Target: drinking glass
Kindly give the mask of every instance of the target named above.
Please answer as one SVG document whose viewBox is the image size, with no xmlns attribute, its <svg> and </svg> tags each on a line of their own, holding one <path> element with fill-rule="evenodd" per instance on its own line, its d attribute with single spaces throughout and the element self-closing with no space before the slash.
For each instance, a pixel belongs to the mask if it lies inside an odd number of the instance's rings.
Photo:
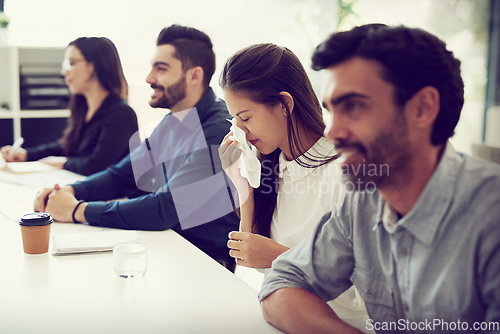
<svg viewBox="0 0 500 334">
<path fill-rule="evenodd" d="M 145 275 L 148 265 L 148 238 L 146 235 L 138 233 L 136 238 L 129 240 L 118 240 L 114 242 L 113 249 L 113 260 L 114 270 L 117 275 L 124 278 L 130 279 L 142 277 Z"/>
</svg>

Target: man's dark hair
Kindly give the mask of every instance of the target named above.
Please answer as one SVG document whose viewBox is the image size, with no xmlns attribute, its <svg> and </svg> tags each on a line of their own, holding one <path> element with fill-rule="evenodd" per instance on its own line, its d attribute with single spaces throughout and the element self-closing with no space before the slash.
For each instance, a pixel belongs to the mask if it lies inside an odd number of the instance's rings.
<svg viewBox="0 0 500 334">
<path fill-rule="evenodd" d="M 353 30 L 334 33 L 325 41 L 317 46 L 312 57 L 312 67 L 316 70 L 321 70 L 340 63 L 352 57 L 359 57 L 378 61 L 383 67 L 381 78 L 393 85 L 395 89 L 395 104 L 402 106 L 421 89 L 426 86 L 433 86 L 440 92 L 440 111 L 434 123 L 431 141 L 433 145 L 443 144 L 454 134 L 454 130 L 459 119 L 464 100 L 464 86 L 460 71 L 460 61 L 454 57 L 453 53 L 446 49 L 446 44 L 435 36 L 423 30 L 403 26 L 391 27 L 381 24 L 369 24 L 353 28 Z"/>
<path fill-rule="evenodd" d="M 198 66 L 202 67 L 204 74 L 203 85 L 207 88 L 215 71 L 215 56 L 212 43 L 208 35 L 194 28 L 175 24 L 163 29 L 160 33 L 157 39 L 157 46 L 169 44 L 175 47 L 175 52 L 174 56 L 182 62 L 182 68 L 184 72 L 194 67 Z"/>
</svg>

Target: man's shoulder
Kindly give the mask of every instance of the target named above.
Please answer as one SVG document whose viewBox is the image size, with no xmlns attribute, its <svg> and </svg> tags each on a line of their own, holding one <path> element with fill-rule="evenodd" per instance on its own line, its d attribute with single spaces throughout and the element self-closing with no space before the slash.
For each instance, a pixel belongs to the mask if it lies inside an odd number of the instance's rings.
<svg viewBox="0 0 500 334">
<path fill-rule="evenodd" d="M 209 117 L 209 120 L 223 120 L 227 123 L 229 123 L 225 120 L 232 117 L 231 116 L 228 111 L 226 104 L 222 99 L 216 98 L 218 99 L 215 99 L 213 104 L 209 107 L 208 113 Z"/>
<path fill-rule="evenodd" d="M 380 207 L 382 199 L 378 191 L 346 191 L 345 195 L 341 201 L 337 204 L 332 212 L 332 217 L 335 222 L 340 225 L 342 229 L 346 231 L 346 233 L 350 235 L 357 224 L 361 224 L 362 228 L 373 227 L 369 224 L 374 224 L 377 222 L 377 218 L 380 213 Z"/>
<path fill-rule="evenodd" d="M 200 120 L 202 124 L 208 122 L 215 117 L 219 116 L 230 117 L 226 104 L 223 100 L 217 97 L 212 89 L 213 88 L 209 88 L 202 97 L 201 99 L 195 106 L 197 109 Z"/>
<path fill-rule="evenodd" d="M 490 178 L 500 180 L 500 164 L 496 163 L 480 158 L 461 153 L 457 153 L 461 158 L 465 160 L 464 168 L 464 172 L 471 175 L 475 178 L 479 175 L 483 178 Z"/>
<path fill-rule="evenodd" d="M 213 117 L 222 116 L 226 118 L 226 119 L 230 117 L 231 117 L 228 111 L 225 101 L 219 98 L 214 96 L 213 102 L 205 106 L 204 110 L 201 111 L 201 115 L 206 116 L 207 121 L 213 118 Z"/>
<path fill-rule="evenodd" d="M 459 191 L 456 192 L 456 196 L 463 196 L 467 197 L 467 201 L 473 202 L 479 204 L 486 204 L 489 202 L 494 201 L 500 204 L 500 191 L 497 190 L 500 188 L 500 164 L 498 164 L 478 158 L 469 156 L 464 154 L 459 155 L 465 160 L 463 170 L 458 181 L 457 187 Z"/>
<path fill-rule="evenodd" d="M 340 212 L 351 215 L 361 214 L 366 215 L 375 215 L 377 211 L 380 204 L 381 195 L 378 191 L 374 189 L 373 191 L 369 190 L 361 191 L 357 191 L 347 190 L 343 201 L 340 202 L 339 205 Z"/>
<path fill-rule="evenodd" d="M 433 238 L 454 237 L 466 233 L 471 241 L 480 237 L 494 226 L 498 226 L 500 214 L 500 194 L 498 190 L 500 186 L 500 165 L 462 153 L 449 151 L 446 159 L 432 180 L 433 184 L 426 189 L 426 197 L 420 202 L 418 219 L 428 221 L 436 221 L 436 232 L 438 236 Z"/>
<path fill-rule="evenodd" d="M 213 102 L 207 109 L 203 111 L 200 121 L 206 137 L 207 144 L 212 145 L 219 145 L 224 137 L 229 131 L 231 123 L 227 121 L 231 116 L 228 111 L 225 102 L 219 98 L 215 98 Z"/>
</svg>

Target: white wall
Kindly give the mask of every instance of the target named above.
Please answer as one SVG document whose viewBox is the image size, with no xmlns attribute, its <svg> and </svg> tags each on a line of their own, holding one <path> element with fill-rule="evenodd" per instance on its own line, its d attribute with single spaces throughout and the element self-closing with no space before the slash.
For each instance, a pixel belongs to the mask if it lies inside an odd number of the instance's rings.
<svg viewBox="0 0 500 334">
<path fill-rule="evenodd" d="M 478 143 L 482 141 L 486 79 L 488 13 L 489 0 L 421 0 L 417 1 L 385 0 L 376 1 L 370 0 L 357 0 L 352 8 L 356 14 L 340 24 L 340 29 L 347 29 L 359 24 L 377 22 L 393 25 L 403 25 L 422 28 L 436 35 L 447 43 L 448 47 L 462 63 L 461 68 L 465 86 L 465 103 L 461 114 L 461 118 L 456 128 L 455 134 L 450 140 L 456 150 L 471 154 L 472 143 Z"/>
<path fill-rule="evenodd" d="M 130 104 L 138 114 L 143 125 L 161 117 L 165 111 L 151 109 L 148 103 L 151 90 L 144 80 L 150 69 L 150 62 L 155 46 L 156 37 L 163 27 L 176 23 L 195 27 L 207 33 L 212 39 L 217 58 L 217 69 L 212 81 L 212 85 L 218 95 L 222 95 L 217 81 L 225 60 L 236 51 L 253 43 L 270 42 L 286 46 L 296 53 L 313 77 L 315 87 L 319 87 L 319 75 L 310 69 L 310 56 L 313 48 L 337 27 L 337 1 L 325 0 L 277 0 L 273 1 L 259 0 L 205 0 L 185 1 L 161 0 L 89 0 L 85 1 L 63 0 L 6 0 L 5 11 L 11 18 L 9 37 L 10 44 L 36 46 L 65 46 L 71 41 L 80 36 L 105 36 L 111 39 L 117 46 L 129 84 Z"/>
<path fill-rule="evenodd" d="M 319 94 L 320 74 L 310 70 L 310 56 L 314 47 L 337 27 L 337 0 L 211 0 L 178 1 L 168 0 L 89 0 L 85 1 L 65 0 L 5 0 L 5 11 L 11 18 L 9 42 L 14 45 L 33 46 L 64 46 L 79 36 L 107 36 L 117 45 L 130 87 L 130 103 L 137 112 L 142 125 L 163 116 L 164 111 L 151 109 L 148 103 L 151 90 L 144 80 L 150 68 L 149 62 L 155 47 L 155 39 L 162 28 L 174 23 L 193 26 L 204 31 L 212 38 L 217 58 L 217 69 L 220 70 L 225 59 L 241 48 L 254 43 L 271 42 L 286 46 L 297 54 L 308 71 L 315 89 Z M 481 141 L 483 120 L 486 74 L 486 36 L 480 31 L 487 23 L 487 0 L 425 0 L 413 1 L 391 0 L 357 0 L 353 7 L 355 14 L 340 24 L 340 29 L 349 29 L 355 25 L 373 22 L 421 27 L 441 37 L 462 61 L 462 69 L 466 91 L 466 103 L 452 143 L 458 150 L 469 153 L 473 142 Z M 217 83 L 220 71 L 216 71 L 211 84 L 220 96 L 220 90 Z"/>
</svg>

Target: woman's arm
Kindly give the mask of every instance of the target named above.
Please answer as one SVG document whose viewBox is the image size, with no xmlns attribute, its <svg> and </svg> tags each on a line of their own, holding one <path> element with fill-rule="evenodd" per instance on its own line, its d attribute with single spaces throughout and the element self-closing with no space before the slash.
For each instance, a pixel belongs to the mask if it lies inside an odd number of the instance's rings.
<svg viewBox="0 0 500 334">
<path fill-rule="evenodd" d="M 244 197 L 243 200 L 239 194 L 240 212 L 240 231 L 245 232 L 252 232 L 252 227 L 255 207 L 254 200 L 253 188 L 249 187 L 249 193 L 246 199 Z"/>
<path fill-rule="evenodd" d="M 226 135 L 221 144 L 219 150 L 219 154 L 223 168 L 225 172 L 231 180 L 237 191 L 238 195 L 238 201 L 237 206 L 239 206 L 240 212 L 240 230 L 244 232 L 252 232 L 252 225 L 254 214 L 254 204 L 253 189 L 249 184 L 248 180 L 240 175 L 238 162 L 241 155 L 241 150 L 237 148 L 237 143 L 230 139 L 232 132 L 231 132 Z"/>
<path fill-rule="evenodd" d="M 252 228 L 255 210 L 254 195 L 254 190 L 249 184 L 248 180 L 241 176 L 237 162 L 242 152 L 236 147 L 236 143 L 229 138 L 233 133 L 229 133 L 224 139 L 219 150 L 220 157 L 224 170 L 235 186 L 238 192 L 238 196 L 240 212 L 240 231 L 234 231 L 229 234 L 229 240 L 227 244 L 230 249 L 229 255 L 236 259 L 236 263 L 243 266 L 262 269 L 271 267 L 272 261 L 281 254 L 288 250 L 289 248 L 280 244 L 269 238 L 256 234 L 252 233 Z"/>
<path fill-rule="evenodd" d="M 41 159 L 50 156 L 64 156 L 64 153 L 60 143 L 56 141 L 57 142 L 52 142 L 35 146 L 37 147 L 26 148 L 26 161 L 32 161 Z"/>
<path fill-rule="evenodd" d="M 227 244 L 230 249 L 231 249 L 229 255 L 236 259 L 237 264 L 243 266 L 261 269 L 270 268 L 273 261 L 280 255 L 289 249 L 288 247 L 284 246 L 269 238 L 257 234 L 246 232 L 238 232 L 234 231 L 229 234 L 230 239 Z"/>
</svg>

